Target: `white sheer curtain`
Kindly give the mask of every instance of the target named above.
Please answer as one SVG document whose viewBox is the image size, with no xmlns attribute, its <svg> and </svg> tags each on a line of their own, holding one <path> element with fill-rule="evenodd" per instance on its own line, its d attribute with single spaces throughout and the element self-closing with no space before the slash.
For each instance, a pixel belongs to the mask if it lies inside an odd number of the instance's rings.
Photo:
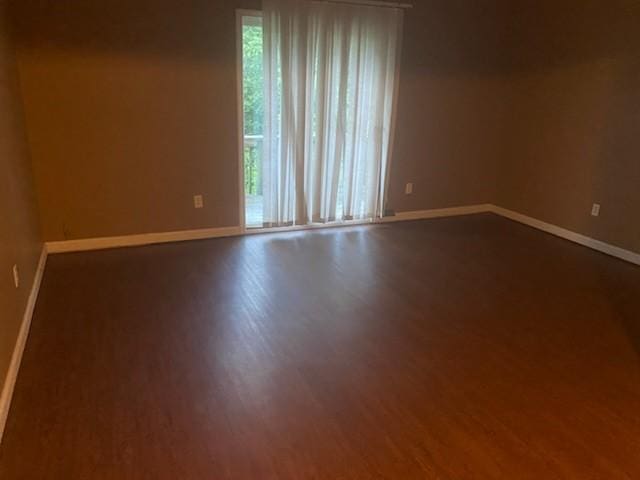
<svg viewBox="0 0 640 480">
<path fill-rule="evenodd" d="M 403 13 L 400 9 L 313 2 L 305 0 L 263 0 L 263 17 L 265 76 L 265 142 L 263 171 L 264 213 L 265 226 L 275 226 L 355 219 L 370 219 L 383 214 L 397 67 Z"/>
</svg>

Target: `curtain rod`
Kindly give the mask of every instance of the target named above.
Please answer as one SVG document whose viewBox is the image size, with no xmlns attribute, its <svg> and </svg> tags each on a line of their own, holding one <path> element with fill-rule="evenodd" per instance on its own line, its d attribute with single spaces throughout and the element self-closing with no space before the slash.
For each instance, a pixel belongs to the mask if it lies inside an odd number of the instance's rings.
<svg viewBox="0 0 640 480">
<path fill-rule="evenodd" d="M 412 4 L 391 2 L 375 0 L 312 0 L 318 3 L 324 3 L 345 4 L 369 6 L 388 8 L 410 9 L 414 7 Z"/>
</svg>

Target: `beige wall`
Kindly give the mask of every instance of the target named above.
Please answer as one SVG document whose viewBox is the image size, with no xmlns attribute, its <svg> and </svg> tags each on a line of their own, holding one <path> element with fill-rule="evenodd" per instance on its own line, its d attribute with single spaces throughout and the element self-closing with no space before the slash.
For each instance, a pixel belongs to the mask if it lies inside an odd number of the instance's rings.
<svg viewBox="0 0 640 480">
<path fill-rule="evenodd" d="M 24 129 L 14 60 L 5 19 L 4 4 L 0 1 L 0 177 L 3 183 L 0 192 L 0 384 L 4 383 L 32 283 L 41 248 L 28 153 Z M 20 273 L 20 287 L 16 289 L 13 283 L 12 268 L 14 264 L 18 265 Z"/>
<path fill-rule="evenodd" d="M 53 2 L 25 0 L 15 3 L 14 18 L 17 35 L 20 73 L 45 239 L 55 240 L 238 225 L 238 187 L 235 40 L 235 7 L 259 7 L 260 1 L 173 0 Z M 395 154 L 391 180 L 390 208 L 401 211 L 489 202 L 495 193 L 496 143 L 502 113 L 496 64 L 501 32 L 497 5 L 475 6 L 466 1 L 434 0 L 415 2 L 417 7 L 407 13 Z M 205 209 L 193 210 L 192 194 L 204 193 Z M 404 183 L 414 182 L 414 195 L 404 196 Z"/>
<path fill-rule="evenodd" d="M 640 212 L 638 116 L 640 108 L 638 0 L 507 1 L 419 0 L 406 16 L 397 127 L 390 186 L 390 209 L 407 211 L 491 202 L 629 249 L 640 250 L 640 223 L 630 220 L 631 212 Z M 23 0 L 14 4 L 19 66 L 44 236 L 54 240 L 237 225 L 238 215 L 235 8 L 259 7 L 259 0 L 214 1 L 143 0 L 134 3 L 115 0 L 47 2 Z M 204 193 L 205 209 L 193 210 L 192 194 Z M 602 214 L 596 220 L 588 214 L 592 203 L 602 203 Z M 405 183 L 414 182 L 414 195 L 404 195 Z"/>
<path fill-rule="evenodd" d="M 636 0 L 567 0 L 562 2 L 548 1 L 520 1 L 509 13 L 511 57 L 507 88 L 508 108 L 498 198 L 499 205 L 619 246 L 640 252 L 640 3 Z M 589 214 L 593 203 L 602 204 L 601 217 L 595 218 Z"/>
<path fill-rule="evenodd" d="M 101 0 L 50 2 L 27 0 L 14 3 L 13 15 L 17 38 L 19 67 L 44 237 L 48 240 L 104 236 L 236 225 L 238 216 L 237 144 L 235 41 L 235 6 L 249 6 L 256 2 L 152 0 L 135 1 Z M 205 209 L 194 210 L 192 195 L 204 194 Z"/>
<path fill-rule="evenodd" d="M 504 94 L 504 61 L 503 46 L 505 30 L 503 1 L 472 2 L 463 0 L 415 1 L 415 6 L 406 15 L 396 135 L 390 186 L 390 207 L 399 212 L 492 202 L 496 195 L 496 176 L 505 109 Z M 406 182 L 414 183 L 414 195 L 403 195 Z"/>
</svg>

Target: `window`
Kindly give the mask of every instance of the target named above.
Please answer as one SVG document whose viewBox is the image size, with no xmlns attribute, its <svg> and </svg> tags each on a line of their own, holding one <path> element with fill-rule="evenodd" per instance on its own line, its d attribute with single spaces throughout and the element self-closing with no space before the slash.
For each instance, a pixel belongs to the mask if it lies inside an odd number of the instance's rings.
<svg viewBox="0 0 640 480">
<path fill-rule="evenodd" d="M 248 227 L 261 227 L 263 223 L 263 189 L 262 170 L 264 123 L 264 85 L 262 17 L 258 14 L 242 15 L 241 31 L 242 47 L 242 101 L 243 123 L 243 156 L 245 223 Z"/>
<path fill-rule="evenodd" d="M 246 226 L 283 226 L 373 219 L 383 215 L 395 95 L 402 14 L 401 9 L 310 1 L 265 0 L 261 18 L 258 14 L 242 16 L 242 63 L 244 134 L 243 170 Z"/>
</svg>

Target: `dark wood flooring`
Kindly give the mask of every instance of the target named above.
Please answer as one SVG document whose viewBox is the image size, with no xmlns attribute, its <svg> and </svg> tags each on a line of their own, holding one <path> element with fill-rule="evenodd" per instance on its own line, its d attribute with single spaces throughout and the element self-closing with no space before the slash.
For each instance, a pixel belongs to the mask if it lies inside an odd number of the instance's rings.
<svg viewBox="0 0 640 480">
<path fill-rule="evenodd" d="M 495 216 L 485 215 L 308 232 L 273 234 L 53 256 L 49 258 L 0 453 L 0 479 L 221 479 L 436 479 L 440 480 L 525 479 L 640 479 L 640 268 Z"/>
</svg>

